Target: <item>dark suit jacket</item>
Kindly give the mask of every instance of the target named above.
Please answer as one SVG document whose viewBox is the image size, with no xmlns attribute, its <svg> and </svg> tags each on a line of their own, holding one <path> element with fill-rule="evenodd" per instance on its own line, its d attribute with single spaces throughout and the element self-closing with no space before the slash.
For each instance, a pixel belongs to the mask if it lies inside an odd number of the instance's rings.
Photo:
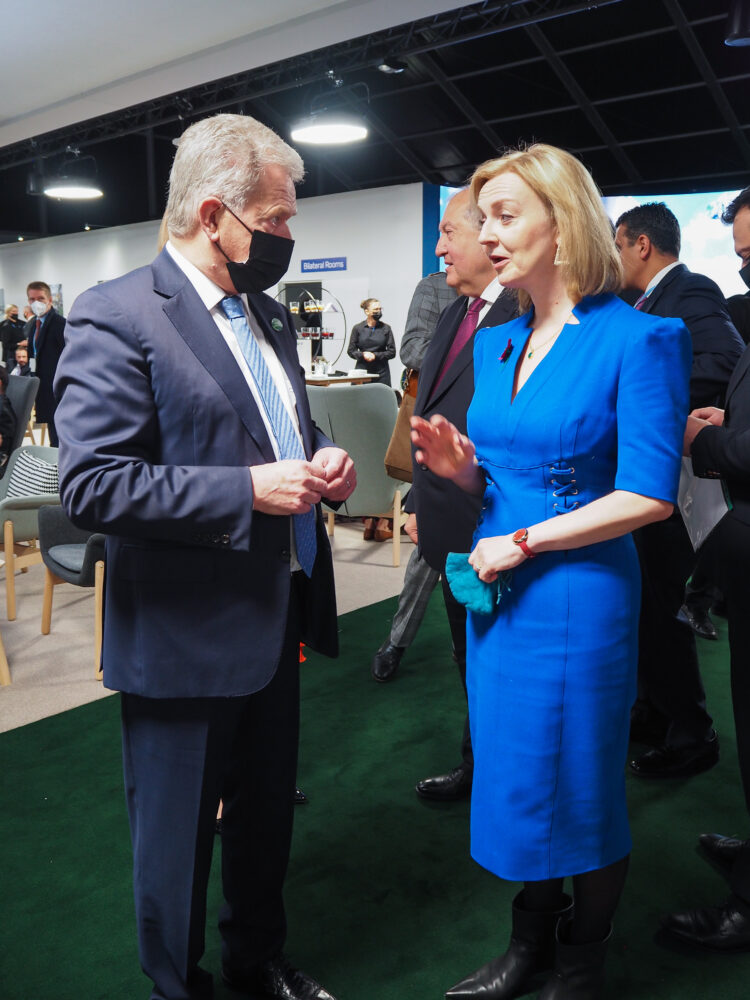
<svg viewBox="0 0 750 1000">
<path fill-rule="evenodd" d="M 750 347 L 747 347 L 731 378 L 727 391 L 724 425 L 720 427 L 707 427 L 700 431 L 693 443 L 691 451 L 693 470 L 697 476 L 709 478 L 722 477 L 726 482 L 733 504 L 735 517 L 750 526 Z"/>
<path fill-rule="evenodd" d="M 413 484 L 406 502 L 406 509 L 416 514 L 420 552 L 431 567 L 442 572 L 448 552 L 466 552 L 470 550 L 472 538 L 483 497 L 468 494 L 449 480 L 441 478 L 413 462 Z M 467 411 L 474 392 L 473 337 L 463 348 L 447 372 L 434 396 L 432 391 L 459 326 L 466 312 L 468 298 L 462 295 L 442 312 L 433 337 L 427 348 L 420 372 L 414 414 L 428 419 L 435 414 L 441 414 L 454 424 L 462 433 L 466 433 Z M 517 296 L 505 289 L 484 317 L 477 328 L 499 326 L 517 315 Z"/>
<path fill-rule="evenodd" d="M 708 405 L 722 406 L 728 382 L 743 350 L 743 343 L 729 316 L 725 299 L 717 284 L 706 276 L 692 272 L 683 264 L 679 264 L 661 280 L 644 304 L 643 311 L 665 317 L 676 317 L 684 321 L 691 335 L 693 358 L 690 385 L 690 409 Z"/>
<path fill-rule="evenodd" d="M 40 330 L 38 343 L 34 346 L 34 335 L 36 323 L 36 317 L 29 320 L 24 328 L 24 338 L 28 340 L 29 357 L 36 357 L 36 376 L 40 382 L 35 404 L 37 421 L 44 423 L 50 422 L 54 417 L 56 405 L 53 389 L 53 384 L 59 360 L 65 344 L 64 335 L 66 320 L 51 307 Z"/>
<path fill-rule="evenodd" d="M 110 688 L 157 698 L 235 696 L 259 691 L 272 677 L 280 658 L 290 591 L 290 518 L 254 512 L 249 466 L 275 461 L 271 443 L 247 383 L 214 321 L 188 279 L 165 250 L 151 265 L 91 289 L 77 299 L 68 321 L 68 342 L 59 366 L 55 387 L 59 400 L 57 423 L 60 440 L 60 491 L 64 507 L 75 524 L 107 534 L 105 630 L 103 652 L 104 681 Z M 312 424 L 291 318 L 286 309 L 264 294 L 249 295 L 250 307 L 277 353 L 294 390 L 306 455 L 332 443 Z M 337 652 L 336 616 L 330 548 L 318 510 L 318 552 L 311 580 L 306 582 L 301 640 L 328 654 Z"/>
<path fill-rule="evenodd" d="M 732 321 L 741 337 L 746 344 L 750 342 L 750 292 L 731 296 L 727 301 L 727 305 Z"/>
</svg>

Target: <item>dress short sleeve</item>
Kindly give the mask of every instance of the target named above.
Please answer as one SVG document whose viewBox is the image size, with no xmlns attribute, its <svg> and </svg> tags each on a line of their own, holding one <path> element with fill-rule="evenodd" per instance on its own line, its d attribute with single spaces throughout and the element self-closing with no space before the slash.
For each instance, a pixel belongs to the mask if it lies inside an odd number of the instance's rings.
<svg viewBox="0 0 750 1000">
<path fill-rule="evenodd" d="M 674 503 L 677 498 L 684 430 L 689 409 L 689 383 L 692 360 L 692 350 L 689 332 L 681 320 L 635 313 L 629 325 L 618 385 L 617 408 L 618 461 L 615 488 Z"/>
</svg>

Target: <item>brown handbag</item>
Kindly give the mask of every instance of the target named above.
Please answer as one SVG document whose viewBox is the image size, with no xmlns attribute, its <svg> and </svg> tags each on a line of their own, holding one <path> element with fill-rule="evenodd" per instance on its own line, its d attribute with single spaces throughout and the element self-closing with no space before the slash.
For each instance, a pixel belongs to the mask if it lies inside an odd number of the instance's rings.
<svg viewBox="0 0 750 1000">
<path fill-rule="evenodd" d="M 412 482 L 412 468 L 411 431 L 410 420 L 414 410 L 416 391 L 416 376 L 412 384 L 406 387 L 399 408 L 395 425 L 385 456 L 384 463 L 387 474 L 392 478 L 405 482 Z"/>
</svg>

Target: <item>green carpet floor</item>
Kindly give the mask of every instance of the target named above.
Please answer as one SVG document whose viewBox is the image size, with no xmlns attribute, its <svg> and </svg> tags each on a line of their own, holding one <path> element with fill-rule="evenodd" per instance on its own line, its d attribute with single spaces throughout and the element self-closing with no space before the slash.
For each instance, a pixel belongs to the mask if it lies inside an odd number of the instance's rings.
<svg viewBox="0 0 750 1000">
<path fill-rule="evenodd" d="M 518 886 L 500 881 L 478 867 L 468 856 L 468 805 L 430 806 L 418 800 L 412 788 L 417 779 L 457 764 L 462 711 L 457 675 L 449 655 L 447 629 L 438 596 L 434 594 L 423 629 L 393 683 L 377 686 L 369 677 L 369 659 L 387 632 L 396 601 L 387 601 L 341 617 L 342 656 L 335 662 L 311 654 L 303 667 L 303 726 L 299 779 L 311 802 L 296 810 L 295 838 L 286 894 L 290 928 L 287 952 L 295 963 L 315 974 L 341 1000 L 440 1000 L 446 987 L 505 948 L 509 927 L 509 904 Z M 118 699 L 112 698 L 0 735 L 0 999 L 13 1000 L 146 1000 L 149 987 L 138 966 L 130 881 L 130 852 L 120 770 Z M 686 781 L 646 783 L 628 780 L 635 847 L 629 881 L 619 914 L 608 967 L 608 989 L 611 1000 L 746 1000 L 750 955 L 721 957 L 666 950 L 653 942 L 659 911 L 720 900 L 726 892 L 720 878 L 694 853 L 696 835 L 703 830 L 745 833 L 747 825 L 739 787 L 729 697 L 725 622 L 720 643 L 699 642 L 704 675 L 722 746 L 721 763 L 712 772 Z M 219 971 L 219 935 L 213 920 L 207 930 L 205 968 Z M 221 895 L 215 858 L 208 910 L 215 915 Z M 218 984 L 216 997 L 234 996 Z"/>
</svg>

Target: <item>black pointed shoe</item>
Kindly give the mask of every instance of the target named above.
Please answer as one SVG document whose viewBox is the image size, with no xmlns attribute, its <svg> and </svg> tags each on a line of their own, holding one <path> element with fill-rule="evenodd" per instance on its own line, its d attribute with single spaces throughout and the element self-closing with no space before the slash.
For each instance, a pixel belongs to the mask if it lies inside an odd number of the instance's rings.
<svg viewBox="0 0 750 1000">
<path fill-rule="evenodd" d="M 750 951 L 750 909 L 741 905 L 735 897 L 731 897 L 725 903 L 717 907 L 704 907 L 662 917 L 662 924 L 666 931 L 679 940 L 691 945 L 718 952 Z"/>
<path fill-rule="evenodd" d="M 446 991 L 446 1000 L 511 1000 L 529 991 L 534 986 L 535 977 L 552 969 L 555 950 L 555 930 L 561 916 L 569 914 L 572 910 L 572 899 L 568 896 L 563 895 L 561 908 L 554 911 L 527 911 L 522 908 L 523 895 L 523 891 L 514 898 L 512 913 L 512 932 L 508 949 L 505 954 L 488 963 Z"/>
<path fill-rule="evenodd" d="M 729 877 L 742 849 L 745 845 L 745 840 L 713 833 L 704 833 L 699 836 L 699 853 L 721 874 L 726 878 Z"/>
<path fill-rule="evenodd" d="M 438 801 L 455 801 L 469 797 L 472 786 L 473 772 L 462 765 L 445 774 L 429 777 L 418 782 L 415 788 L 418 795 L 423 798 Z"/>
<path fill-rule="evenodd" d="M 405 651 L 403 647 L 399 647 L 392 644 L 388 641 L 381 646 L 374 656 L 371 666 L 371 672 L 374 679 L 379 682 L 385 682 L 391 679 L 395 673 Z"/>
<path fill-rule="evenodd" d="M 629 768 L 637 777 L 658 779 L 667 778 L 679 778 L 693 776 L 708 770 L 715 766 L 719 760 L 719 743 L 717 734 L 713 729 L 708 738 L 700 743 L 684 747 L 673 747 L 665 745 L 653 749 L 630 761 Z"/>
<path fill-rule="evenodd" d="M 243 973 L 235 972 L 225 967 L 222 971 L 222 978 L 226 986 L 233 991 L 247 994 L 256 1000 L 319 1000 L 335 1000 L 335 998 L 309 975 L 292 967 L 283 954 L 279 954 L 251 971 Z"/>
</svg>

